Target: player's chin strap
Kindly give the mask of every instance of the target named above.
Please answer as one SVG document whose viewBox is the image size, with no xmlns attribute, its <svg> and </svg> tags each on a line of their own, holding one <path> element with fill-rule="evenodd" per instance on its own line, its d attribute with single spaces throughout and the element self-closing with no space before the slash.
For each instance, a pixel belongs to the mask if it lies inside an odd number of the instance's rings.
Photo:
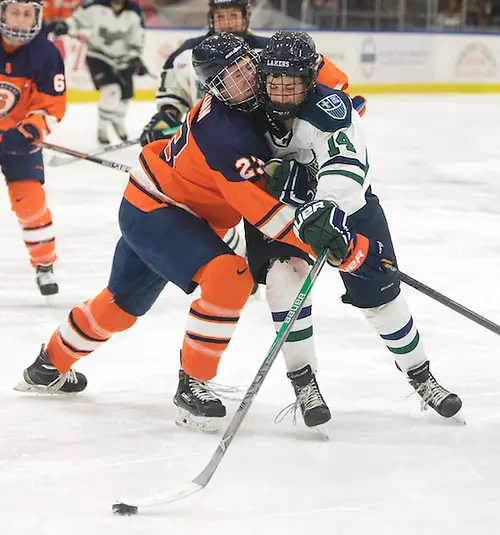
<svg viewBox="0 0 500 535">
<path fill-rule="evenodd" d="M 89 153 L 85 153 L 64 147 L 50 143 L 46 142 L 38 142 L 38 145 L 41 147 L 72 156 L 80 159 L 85 160 L 114 169 L 118 171 L 129 173 L 131 169 L 131 166 L 112 161 L 105 159 L 103 159 Z"/>
<path fill-rule="evenodd" d="M 397 269 L 397 268 L 389 264 L 385 264 L 384 267 L 385 271 L 396 273 L 403 282 L 420 292 L 435 300 L 465 317 L 498 335 L 500 335 L 500 326 L 442 294 Z"/>
</svg>

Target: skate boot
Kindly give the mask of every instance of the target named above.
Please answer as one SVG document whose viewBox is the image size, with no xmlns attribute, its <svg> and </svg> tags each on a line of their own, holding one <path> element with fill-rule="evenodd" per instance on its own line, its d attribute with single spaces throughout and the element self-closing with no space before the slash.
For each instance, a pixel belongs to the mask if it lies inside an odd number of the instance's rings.
<svg viewBox="0 0 500 535">
<path fill-rule="evenodd" d="M 51 394 L 56 393 L 74 393 L 83 391 L 87 385 L 87 378 L 81 373 L 71 370 L 66 373 L 62 374 L 53 366 L 44 350 L 46 346 L 42 345 L 40 353 L 34 363 L 25 370 L 23 374 L 24 380 L 19 383 L 14 389 L 19 391 Z"/>
<path fill-rule="evenodd" d="M 36 266 L 36 281 L 40 291 L 43 296 L 53 295 L 58 293 L 58 285 L 55 281 L 53 271 L 53 264 L 40 264 Z"/>
<path fill-rule="evenodd" d="M 328 422 L 331 418 L 331 413 L 322 396 L 314 373 L 310 365 L 309 364 L 297 371 L 287 373 L 287 377 L 291 380 L 296 396 L 295 402 L 284 408 L 277 416 L 275 420 L 277 422 L 281 421 L 287 414 L 293 413 L 294 424 L 296 421 L 296 412 L 299 408 L 302 413 L 305 425 L 308 427 L 314 427 L 322 425 Z"/>
<path fill-rule="evenodd" d="M 426 410 L 429 406 L 434 409 L 437 413 L 446 418 L 453 417 L 460 409 L 462 405 L 461 399 L 455 394 L 450 392 L 439 384 L 429 370 L 429 361 L 425 361 L 424 363 L 413 369 L 407 372 L 410 384 L 422 398 L 421 403 L 422 410 Z"/>
<path fill-rule="evenodd" d="M 119 120 L 119 121 L 112 122 L 113 127 L 115 131 L 118 136 L 123 142 L 128 141 L 128 135 L 125 128 L 123 120 Z"/>
<path fill-rule="evenodd" d="M 226 408 L 218 398 L 214 395 L 207 382 L 193 378 L 187 374 L 181 369 L 179 372 L 179 382 L 177 391 L 174 397 L 174 404 L 178 407 L 179 413 L 175 423 L 180 427 L 185 427 L 197 431 L 208 433 L 214 433 L 219 430 L 215 419 L 223 418 L 226 414 Z"/>
<path fill-rule="evenodd" d="M 108 145 L 110 144 L 110 140 L 107 131 L 103 128 L 99 128 L 98 131 L 97 135 L 98 143 L 102 145 Z"/>
</svg>

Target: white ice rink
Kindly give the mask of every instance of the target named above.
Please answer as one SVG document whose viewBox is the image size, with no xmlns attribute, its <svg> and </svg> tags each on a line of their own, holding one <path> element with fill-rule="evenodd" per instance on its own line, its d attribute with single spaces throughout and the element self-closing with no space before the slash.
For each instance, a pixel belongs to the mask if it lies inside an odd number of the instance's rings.
<svg viewBox="0 0 500 535">
<path fill-rule="evenodd" d="M 419 410 L 419 399 L 395 367 L 391 355 L 357 310 L 341 303 L 342 286 L 334 269 L 325 268 L 313 293 L 320 387 L 332 411 L 329 442 L 289 419 L 276 426 L 274 416 L 294 398 L 281 360 L 277 361 L 212 482 L 204 491 L 182 502 L 157 509 L 143 509 L 137 517 L 117 517 L 111 514 L 111 503 L 167 490 L 187 482 L 204 468 L 221 437 L 192 433 L 175 427 L 172 397 L 177 386 L 178 354 L 190 299 L 173 286 L 167 287 L 154 308 L 129 331 L 116 337 L 77 366 L 90 379 L 87 390 L 76 397 L 24 395 L 11 390 L 70 307 L 97 294 L 106 284 L 117 234 L 117 211 L 128 175 L 84 161 L 58 168 L 47 166 L 47 192 L 57 234 L 59 296 L 51 308 L 38 293 L 14 215 L 10 211 L 6 188 L 0 187 L 0 535 L 462 535 L 498 533 L 500 522 L 500 338 L 406 286 L 404 290 L 439 382 L 462 396 L 467 427 Z M 374 191 L 380 196 L 389 220 L 402 270 L 500 324 L 500 141 L 500 95 L 441 96 L 370 96 L 365 118 Z M 273 340 L 273 326 L 264 300 L 251 300 L 245 309 L 233 341 L 222 362 L 218 381 L 228 384 L 249 384 Z M 96 104 L 71 105 L 63 122 L 49 141 L 85 151 L 94 148 Z M 130 133 L 138 134 L 153 112 L 154 103 L 134 103 L 129 120 Z M 108 158 L 133 165 L 139 147 L 109 154 Z M 238 403 L 228 402 L 228 422 Z"/>
</svg>

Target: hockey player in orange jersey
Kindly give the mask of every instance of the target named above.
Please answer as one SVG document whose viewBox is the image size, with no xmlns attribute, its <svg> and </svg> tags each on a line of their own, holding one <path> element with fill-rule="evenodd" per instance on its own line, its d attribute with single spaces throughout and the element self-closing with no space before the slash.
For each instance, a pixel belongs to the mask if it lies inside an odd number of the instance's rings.
<svg viewBox="0 0 500 535">
<path fill-rule="evenodd" d="M 258 183 L 262 182 L 263 164 L 271 155 L 262 131 L 263 123 L 251 113 L 257 107 L 256 88 L 256 57 L 247 44 L 230 34 L 213 35 L 213 50 L 208 43 L 201 52 L 215 55 L 211 65 L 215 82 L 213 94 L 208 94 L 191 110 L 186 121 L 171 142 L 158 141 L 146 146 L 139 157 L 140 167 L 132 171 L 119 212 L 119 219 L 122 235 L 116 247 L 110 278 L 107 287 L 96 297 L 72 309 L 67 319 L 56 330 L 33 364 L 26 369 L 18 390 L 77 392 L 86 388 L 87 378 L 71 369 L 72 365 L 98 348 L 115 333 L 128 329 L 149 310 L 167 283 L 172 282 L 189 294 L 199 285 L 202 296 L 192 302 L 181 352 L 181 367 L 175 402 L 184 413 L 179 421 L 189 426 L 189 418 L 198 418 L 224 417 L 226 408 L 205 383 L 216 375 L 219 361 L 231 338 L 243 307 L 253 289 L 253 280 L 245 260 L 234 253 L 220 237 L 244 217 L 268 236 L 312 252 L 292 231 L 295 209 L 274 199 Z"/>
<path fill-rule="evenodd" d="M 48 208 L 44 188 L 44 168 L 42 152 L 36 143 L 51 131 L 52 127 L 63 118 L 66 105 L 64 67 L 59 51 L 40 33 L 42 22 L 42 6 L 40 0 L 2 0 L 0 4 L 1 61 L 0 66 L 0 165 L 7 184 L 12 209 L 17 216 L 32 265 L 36 270 L 36 280 L 42 295 L 56 294 L 59 288 L 53 277 L 53 264 L 56 259 L 54 235 L 51 214 Z"/>
</svg>

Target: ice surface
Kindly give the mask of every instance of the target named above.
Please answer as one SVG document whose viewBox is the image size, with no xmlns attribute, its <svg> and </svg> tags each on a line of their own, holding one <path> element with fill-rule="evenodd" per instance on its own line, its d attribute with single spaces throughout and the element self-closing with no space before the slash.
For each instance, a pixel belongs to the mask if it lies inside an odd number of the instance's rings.
<svg viewBox="0 0 500 535">
<path fill-rule="evenodd" d="M 70 307 L 97 294 L 106 284 L 117 233 L 117 209 L 128 176 L 85 161 L 62 167 L 47 167 L 47 193 L 57 233 L 59 295 L 49 308 L 38 292 L 14 215 L 10 212 L 6 188 L 0 188 L 0 355 L 0 532 L 4 535 L 219 535 L 274 534 L 391 535 L 496 534 L 500 520 L 498 501 L 500 493 L 500 385 L 499 338 L 411 289 L 404 289 L 439 381 L 463 396 L 466 428 L 419 410 L 419 401 L 395 367 L 389 352 L 357 311 L 339 302 L 342 289 L 337 273 L 326 268 L 314 291 L 315 334 L 320 367 L 318 378 L 333 415 L 329 443 L 290 419 L 276 426 L 273 416 L 294 398 L 281 361 L 277 361 L 212 482 L 204 491 L 182 502 L 159 509 L 144 510 L 137 517 L 121 518 L 110 514 L 112 502 L 160 492 L 187 482 L 204 468 L 221 437 L 191 433 L 174 427 L 172 397 L 175 390 L 179 348 L 190 298 L 169 286 L 150 313 L 128 332 L 118 336 L 77 366 L 89 377 L 89 389 L 75 397 L 21 395 L 11 389 Z M 496 322 L 500 322 L 500 146 L 499 141 L 500 95 L 441 96 L 371 96 L 365 118 L 374 191 L 380 196 L 390 222 L 401 269 Z M 235 337 L 221 365 L 219 381 L 229 384 L 249 384 L 273 340 L 273 329 L 265 301 L 250 300 Z M 49 141 L 84 151 L 94 149 L 96 104 L 71 105 L 64 121 Z M 137 135 L 154 110 L 153 103 L 133 103 L 129 120 L 130 134 Z M 138 146 L 106 156 L 133 165 Z M 229 419 L 238 404 L 229 402 Z"/>
</svg>

